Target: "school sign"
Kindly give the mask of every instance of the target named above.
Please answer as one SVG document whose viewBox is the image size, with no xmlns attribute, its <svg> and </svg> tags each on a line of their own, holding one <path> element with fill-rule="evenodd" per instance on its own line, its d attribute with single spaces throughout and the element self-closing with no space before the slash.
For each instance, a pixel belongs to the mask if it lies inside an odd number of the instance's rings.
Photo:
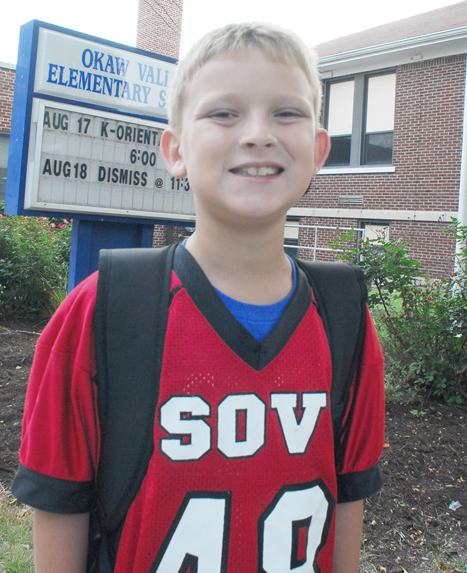
<svg viewBox="0 0 467 573">
<path fill-rule="evenodd" d="M 169 58 L 82 34 L 37 21 L 32 21 L 21 28 L 19 53 L 15 89 L 6 198 L 6 212 L 13 214 L 55 216 L 114 221 L 129 221 L 138 218 L 147 222 L 194 220 L 194 203 L 188 180 L 176 180 L 168 173 L 160 154 L 160 137 L 167 121 L 167 98 L 176 63 Z"/>
<path fill-rule="evenodd" d="M 67 34 L 63 34 L 46 28 L 40 28 L 39 32 L 35 81 L 35 92 L 66 98 L 128 112 L 140 113 L 149 116 L 166 118 L 166 105 L 167 91 L 174 70 L 174 65 L 151 56 L 120 49 Z"/>
</svg>

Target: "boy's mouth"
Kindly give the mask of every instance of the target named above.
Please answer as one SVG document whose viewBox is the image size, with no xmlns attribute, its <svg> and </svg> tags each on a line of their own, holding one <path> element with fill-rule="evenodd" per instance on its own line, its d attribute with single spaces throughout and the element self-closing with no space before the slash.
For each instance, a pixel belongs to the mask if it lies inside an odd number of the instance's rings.
<svg viewBox="0 0 467 573">
<path fill-rule="evenodd" d="M 233 173 L 245 176 L 262 177 L 273 176 L 277 175 L 283 171 L 283 169 L 279 167 L 271 166 L 263 166 L 259 167 L 251 166 L 246 167 L 242 167 L 236 168 L 229 170 Z"/>
</svg>

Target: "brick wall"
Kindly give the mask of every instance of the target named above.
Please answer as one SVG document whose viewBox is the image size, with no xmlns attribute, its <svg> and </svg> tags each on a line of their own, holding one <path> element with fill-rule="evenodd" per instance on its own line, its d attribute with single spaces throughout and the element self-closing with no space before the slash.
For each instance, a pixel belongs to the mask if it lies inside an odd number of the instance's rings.
<svg viewBox="0 0 467 573">
<path fill-rule="evenodd" d="M 10 132 L 11 128 L 11 120 L 14 88 L 15 74 L 15 70 L 6 68 L 0 67 L 0 132 Z"/>
<path fill-rule="evenodd" d="M 410 243 L 408 250 L 409 255 L 421 263 L 421 267 L 429 270 L 429 275 L 433 278 L 445 278 L 449 275 L 454 264 L 455 241 L 451 234 L 446 233 L 448 223 L 429 223 L 412 221 L 408 222 L 396 221 L 391 225 L 391 236 Z"/>
<path fill-rule="evenodd" d="M 363 205 L 357 205 L 362 209 L 387 209 L 429 211 L 457 211 L 458 205 L 462 139 L 466 59 L 465 54 L 399 66 L 397 70 L 393 165 L 396 173 L 368 174 L 320 175 L 315 178 L 306 194 L 298 205 L 304 207 L 327 208 L 337 208 L 339 195 L 359 195 L 363 197 Z M 405 241 L 411 241 L 413 256 L 427 266 L 434 277 L 447 272 L 452 264 L 454 243 L 438 231 L 444 224 L 393 221 L 391 226 L 392 232 Z M 320 219 L 318 224 L 328 225 L 330 220 Z M 348 226 L 340 218 L 338 224 Z"/>
<path fill-rule="evenodd" d="M 320 249 L 329 249 L 329 243 L 332 243 L 338 234 L 349 232 L 345 230 L 338 231 L 334 229 L 324 229 L 323 227 L 358 228 L 358 221 L 355 219 L 329 218 L 309 217 L 304 217 L 300 219 L 299 240 L 299 245 L 309 247 L 316 247 Z M 331 260 L 335 259 L 331 251 L 316 251 L 316 258 L 313 250 L 307 249 L 298 249 L 298 256 L 304 259 Z M 321 227 L 315 231 L 314 226 Z"/>
<path fill-rule="evenodd" d="M 162 225 L 156 225 L 155 227 L 154 225 L 153 240 L 153 247 L 157 248 L 162 247 L 163 247 L 167 244 L 166 231 L 167 227 Z"/>
<path fill-rule="evenodd" d="M 149 51 L 177 59 L 179 58 L 183 7 L 183 0 L 143 0 L 139 0 L 138 17 L 137 42 L 137 47 Z"/>
<path fill-rule="evenodd" d="M 162 247 L 166 245 L 181 242 L 186 238 L 190 237 L 193 232 L 188 231 L 186 227 L 174 226 L 157 225 L 154 227 L 153 242 L 153 247 Z"/>
<path fill-rule="evenodd" d="M 433 223 L 410 221 L 392 221 L 390 228 L 390 239 L 398 239 L 409 245 L 407 250 L 410 257 L 420 262 L 422 268 L 429 271 L 429 276 L 433 278 L 446 278 L 450 273 L 454 263 L 455 241 L 451 234 L 447 233 L 448 223 Z M 329 248 L 329 243 L 333 242 L 338 234 L 343 234 L 349 232 L 341 228 L 359 228 L 359 221 L 355 219 L 303 217 L 300 221 L 299 245 L 308 247 L 315 246 L 319 248 Z M 335 258 L 332 252 L 316 250 L 316 260 L 331 260 Z M 305 259 L 314 259 L 314 251 L 309 249 L 298 249 L 298 256 Z M 315 230 L 303 226 L 332 227 L 337 227 L 341 229 L 326 229 L 320 228 L 315 235 Z M 355 247 L 357 243 L 357 234 L 355 234 Z"/>
</svg>

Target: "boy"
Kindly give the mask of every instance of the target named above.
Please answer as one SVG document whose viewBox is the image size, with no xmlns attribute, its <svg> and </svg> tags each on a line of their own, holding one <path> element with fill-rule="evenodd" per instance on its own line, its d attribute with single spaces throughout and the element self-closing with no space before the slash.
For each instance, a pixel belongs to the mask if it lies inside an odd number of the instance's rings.
<svg viewBox="0 0 467 573">
<path fill-rule="evenodd" d="M 172 295 L 154 433 L 154 452 L 142 484 L 113 543 L 110 569 L 120 573 L 268 572 L 311 571 L 326 573 L 357 573 L 361 536 L 363 499 L 380 487 L 377 465 L 384 439 L 382 354 L 370 318 L 362 357 L 345 425 L 346 445 L 336 476 L 329 402 L 331 367 L 328 343 L 306 277 L 283 252 L 285 214 L 306 191 L 310 181 L 326 160 L 330 145 L 327 133 L 318 126 L 321 94 L 316 64 L 308 49 L 292 34 L 265 24 L 231 25 L 206 35 L 180 65 L 171 89 L 168 127 L 160 146 L 168 169 L 176 177 L 188 176 L 196 200 L 197 222 L 195 234 L 176 250 L 172 280 Z M 92 319 L 97 277 L 93 275 L 76 288 L 46 328 L 39 342 L 28 393 L 19 469 L 14 490 L 19 497 L 36 508 L 34 529 L 36 573 L 85 571 L 89 514 L 92 504 L 92 486 L 99 454 Z"/>
</svg>

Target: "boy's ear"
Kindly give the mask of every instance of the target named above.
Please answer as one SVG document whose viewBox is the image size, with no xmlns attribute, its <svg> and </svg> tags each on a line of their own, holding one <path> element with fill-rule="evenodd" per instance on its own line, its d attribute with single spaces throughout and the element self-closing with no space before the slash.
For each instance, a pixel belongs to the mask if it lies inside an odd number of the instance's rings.
<svg viewBox="0 0 467 573">
<path fill-rule="evenodd" d="M 161 137 L 160 148 L 162 156 L 168 170 L 174 177 L 179 178 L 185 177 L 187 175 L 187 171 L 185 165 L 181 152 L 181 146 L 179 138 L 169 127 L 163 133 Z"/>
<path fill-rule="evenodd" d="M 319 129 L 315 137 L 314 160 L 314 176 L 319 171 L 324 164 L 328 156 L 330 149 L 330 138 L 326 130 L 322 129 Z"/>
</svg>

